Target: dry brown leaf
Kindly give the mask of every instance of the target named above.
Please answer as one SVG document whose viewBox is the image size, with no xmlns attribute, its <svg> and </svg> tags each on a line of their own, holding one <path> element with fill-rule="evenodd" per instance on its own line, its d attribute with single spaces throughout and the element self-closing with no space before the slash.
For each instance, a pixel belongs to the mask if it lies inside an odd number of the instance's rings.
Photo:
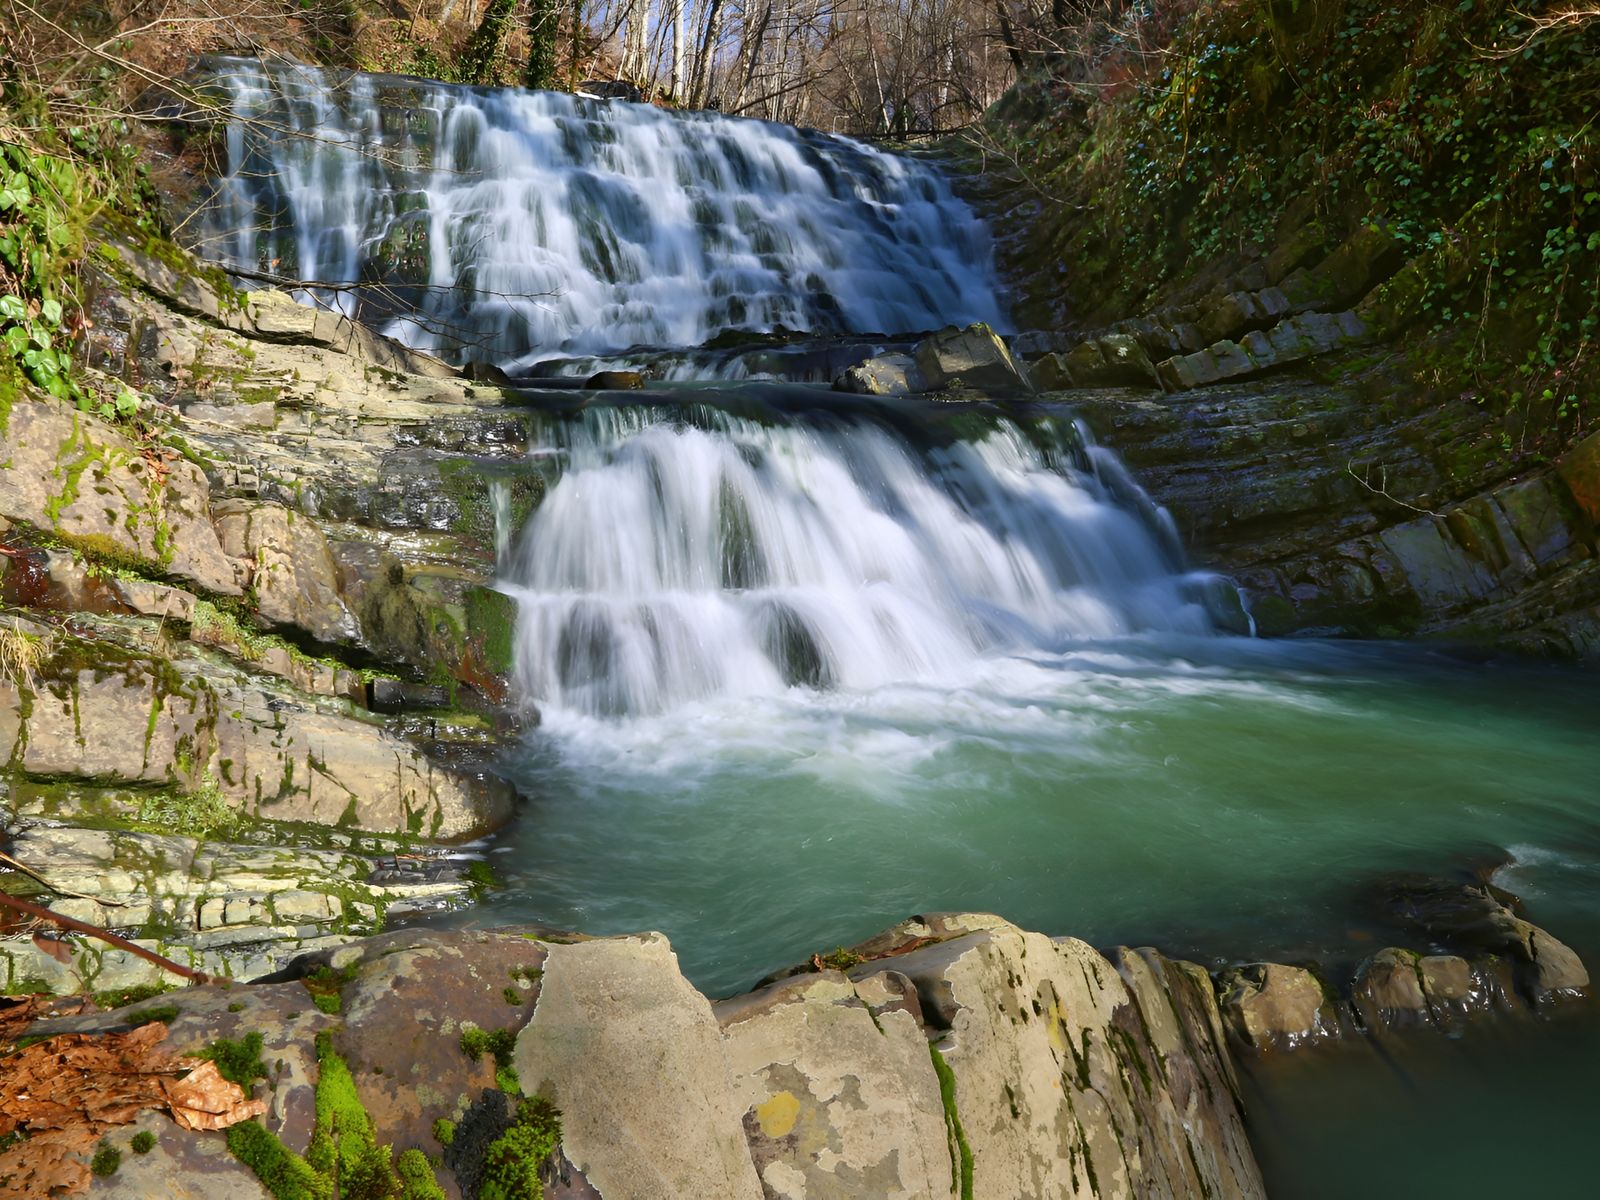
<svg viewBox="0 0 1600 1200">
<path fill-rule="evenodd" d="M 248 1100 L 240 1086 L 221 1077 L 214 1062 L 205 1061 L 180 1080 L 163 1080 L 172 1119 L 185 1130 L 220 1130 L 247 1119 L 265 1114 L 268 1106 L 264 1099 Z"/>
<path fill-rule="evenodd" d="M 73 952 L 71 946 L 62 939 L 36 932 L 31 938 L 34 946 L 64 965 L 71 965 L 73 958 Z"/>
<path fill-rule="evenodd" d="M 29 1026 L 41 1019 L 76 1015 L 94 1007 L 88 997 L 59 997 L 48 995 L 23 995 L 19 996 L 0 996 L 0 1050 L 7 1049 L 26 1033 Z"/>
<path fill-rule="evenodd" d="M 87 1191 L 92 1176 L 85 1160 L 98 1140 L 98 1134 L 86 1127 L 65 1130 L 47 1130 L 32 1135 L 0 1156 L 0 1200 L 43 1200 L 47 1197 L 65 1196 Z"/>
</svg>

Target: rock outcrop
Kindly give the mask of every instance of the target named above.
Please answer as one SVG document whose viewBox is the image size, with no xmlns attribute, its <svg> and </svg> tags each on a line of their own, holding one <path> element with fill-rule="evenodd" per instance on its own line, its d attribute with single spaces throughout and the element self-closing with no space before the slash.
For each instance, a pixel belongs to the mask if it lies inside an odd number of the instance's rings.
<svg viewBox="0 0 1600 1200">
<path fill-rule="evenodd" d="M 515 603 L 492 587 L 496 556 L 542 496 L 543 480 L 524 460 L 530 418 L 500 386 L 483 386 L 354 322 L 269 291 L 241 294 L 175 248 L 114 227 L 93 255 L 91 317 L 79 349 L 87 370 L 138 388 L 145 399 L 139 426 L 110 421 L 24 389 L 0 416 L 0 606 L 9 639 L 27 653 L 0 675 L 0 844 L 51 883 L 79 894 L 60 903 L 64 914 L 117 930 L 146 948 L 223 976 L 259 975 L 292 954 L 381 929 L 386 911 L 464 904 L 469 887 L 434 845 L 483 835 L 509 818 L 513 794 L 487 767 L 500 737 L 526 714 L 504 706 Z M 7 943 L 1 963 L 10 986 L 62 990 L 143 986 L 163 977 L 149 962 L 75 938 L 58 957 L 31 943 Z M 4 887 L 28 896 L 38 884 L 7 870 Z"/>
<path fill-rule="evenodd" d="M 1187 392 L 1075 391 L 1060 393 L 1135 471 L 1149 494 L 1172 513 L 1195 561 L 1231 576 L 1239 584 L 1258 633 L 1275 637 L 1296 632 L 1363 636 L 1412 634 L 1484 642 L 1540 653 L 1589 656 L 1600 650 L 1600 524 L 1596 523 L 1593 480 L 1600 468 L 1600 434 L 1579 443 L 1549 466 L 1512 474 L 1505 458 L 1481 445 L 1486 416 L 1375 398 L 1361 381 L 1329 384 L 1288 376 L 1254 385 L 1234 384 Z"/>
<path fill-rule="evenodd" d="M 547 1196 L 650 1200 L 669 1195 L 729 1197 L 957 1197 L 1012 1195 L 1261 1197 L 1262 1183 L 1249 1149 L 1220 1020 L 1204 970 L 1143 950 L 1101 955 L 1075 939 L 1052 939 L 983 914 L 914 917 L 863 948 L 886 956 L 783 978 L 753 993 L 713 1005 L 684 981 L 668 942 L 658 934 L 589 941 L 530 931 L 394 933 L 308 954 L 286 973 L 250 986 L 185 988 L 159 998 L 175 1049 L 198 1050 L 218 1039 L 260 1034 L 271 1105 L 262 1122 L 293 1153 L 304 1153 L 313 1126 L 319 1034 L 348 1073 L 383 1145 L 435 1155 L 446 1195 L 475 1194 L 487 1145 L 511 1124 L 516 1092 L 545 1097 L 560 1110 L 560 1146 L 540 1168 Z M 148 1114 L 137 1125 L 157 1133 L 155 1149 L 95 1185 L 94 1195 L 264 1194 L 251 1169 L 228 1153 L 222 1133 L 187 1134 Z M 131 1009 L 34 1021 L 27 1036 L 126 1028 Z"/>
</svg>

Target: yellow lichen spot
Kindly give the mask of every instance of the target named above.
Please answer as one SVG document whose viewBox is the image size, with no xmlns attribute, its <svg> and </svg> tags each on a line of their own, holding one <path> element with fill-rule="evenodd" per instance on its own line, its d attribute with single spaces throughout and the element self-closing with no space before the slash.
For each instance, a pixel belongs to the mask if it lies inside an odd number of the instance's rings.
<svg viewBox="0 0 1600 1200">
<path fill-rule="evenodd" d="M 771 1138 L 782 1138 L 794 1130 L 800 1110 L 800 1102 L 790 1091 L 781 1091 L 757 1107 L 755 1113 L 765 1135 Z"/>
<path fill-rule="evenodd" d="M 1064 1016 L 1057 1003 L 1051 1002 L 1048 1009 L 1046 1026 L 1049 1041 L 1052 1048 L 1059 1057 L 1068 1050 L 1068 1043 L 1065 1034 L 1065 1023 Z"/>
</svg>

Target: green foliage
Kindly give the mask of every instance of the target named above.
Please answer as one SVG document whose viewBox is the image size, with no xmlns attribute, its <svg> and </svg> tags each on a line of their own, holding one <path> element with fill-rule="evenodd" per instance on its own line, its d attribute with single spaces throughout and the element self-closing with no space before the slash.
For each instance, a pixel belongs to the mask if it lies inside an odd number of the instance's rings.
<svg viewBox="0 0 1600 1200">
<path fill-rule="evenodd" d="M 348 1066 L 332 1047 L 331 1037 L 325 1033 L 318 1035 L 316 1043 L 320 1073 L 315 1096 L 315 1124 L 305 1160 L 324 1177 L 336 1180 L 339 1197 L 390 1197 L 396 1192 L 390 1147 L 377 1144 L 373 1122 L 358 1097 Z"/>
<path fill-rule="evenodd" d="M 448 1147 L 452 1145 L 455 1137 L 456 1127 L 454 1122 L 446 1118 L 435 1119 L 432 1129 L 435 1137 L 441 1146 Z"/>
<path fill-rule="evenodd" d="M 151 1152 L 155 1147 L 157 1139 L 153 1131 L 143 1130 L 134 1134 L 131 1140 L 131 1147 L 134 1153 L 142 1155 Z"/>
<path fill-rule="evenodd" d="M 43 121 L 30 130 L 11 127 L 0 144 L 0 394 L 7 407 L 19 378 L 52 395 L 109 420 L 130 421 L 139 413 L 141 397 L 124 384 L 111 393 L 98 392 L 79 377 L 73 359 L 73 342 L 82 325 L 79 272 L 89 221 L 103 208 L 136 192 L 143 179 L 132 159 L 133 147 L 121 141 L 109 148 L 96 132 L 75 128 L 61 130 Z M 30 98 L 13 87 L 4 90 L 7 105 L 25 113 L 35 109 Z M 127 132 L 119 121 L 111 132 Z"/>
<path fill-rule="evenodd" d="M 141 824 L 163 830 L 177 832 L 202 840 L 233 836 L 246 822 L 245 816 L 230 805 L 223 795 L 218 780 L 208 772 L 194 791 L 184 792 L 173 789 L 151 794 L 141 799 L 135 818 Z"/>
<path fill-rule="evenodd" d="M 122 1153 L 102 1138 L 90 1162 L 90 1170 L 96 1176 L 109 1177 L 119 1169 L 122 1159 Z"/>
<path fill-rule="evenodd" d="M 162 984 L 153 984 L 93 993 L 91 997 L 96 1006 L 104 1010 L 111 1010 L 150 999 L 175 989 L 168 985 Z"/>
<path fill-rule="evenodd" d="M 524 86 L 531 89 L 549 89 L 557 82 L 557 41 L 559 20 L 562 6 L 553 0 L 530 0 L 527 20 L 528 56 L 523 79 Z"/>
<path fill-rule="evenodd" d="M 457 61 L 455 74 L 459 82 L 476 85 L 491 85 L 501 82 L 505 66 L 506 41 L 517 5 L 517 0 L 489 0 L 478 27 Z"/>
<path fill-rule="evenodd" d="M 513 1124 L 502 1137 L 491 1143 L 485 1154 L 484 1169 L 479 1195 L 481 1200 L 541 1200 L 544 1192 L 537 1173 L 560 1143 L 562 1132 L 559 1110 L 547 1098 L 537 1096 L 523 1099 L 519 1104 Z"/>
<path fill-rule="evenodd" d="M 1502 0 L 1407 6 L 1390 0 L 1326 0 L 1313 6 L 1246 0 L 1196 8 L 1154 68 L 1102 89 L 1039 84 L 1050 99 L 1013 126 L 1003 112 L 991 123 L 1025 172 L 1056 203 L 1048 216 L 1049 260 L 1075 264 L 1067 289 L 1079 316 L 1107 323 L 1180 298 L 1196 280 L 1218 281 L 1247 261 L 1291 244 L 1304 247 L 1295 260 L 1310 264 L 1362 227 L 1379 231 L 1394 246 L 1389 262 L 1409 261 L 1400 318 L 1421 332 L 1469 331 L 1463 388 L 1512 412 L 1525 411 L 1553 431 L 1569 431 L 1587 418 L 1600 325 L 1600 19 L 1537 30 L 1526 7 Z"/>
<path fill-rule="evenodd" d="M 487 892 L 503 886 L 501 881 L 490 864 L 482 860 L 472 860 L 462 873 L 462 878 L 468 885 L 468 897 L 475 903 L 481 901 Z"/>
<path fill-rule="evenodd" d="M 311 995 L 314 1004 L 320 1011 L 335 1016 L 342 1011 L 341 989 L 354 977 L 354 969 L 338 970 L 323 964 L 302 978 L 301 982 Z"/>
<path fill-rule="evenodd" d="M 841 946 L 826 955 L 819 955 L 817 960 L 823 968 L 844 971 L 865 961 L 865 957 Z"/>
<path fill-rule="evenodd" d="M 217 1039 L 196 1056 L 215 1062 L 219 1073 L 224 1078 L 240 1086 L 248 1096 L 253 1093 L 255 1080 L 268 1078 L 269 1073 L 262 1057 L 263 1039 L 261 1033 L 252 1031 L 240 1040 Z"/>
<path fill-rule="evenodd" d="M 226 1132 L 227 1146 L 236 1158 L 250 1168 L 275 1200 L 332 1200 L 333 1190 L 332 1182 L 314 1170 L 305 1159 L 289 1150 L 278 1137 L 254 1119 L 230 1126 Z"/>
<path fill-rule="evenodd" d="M 174 1005 L 164 1005 L 136 1011 L 128 1015 L 127 1019 L 128 1023 L 137 1026 L 154 1022 L 168 1024 L 180 1015 L 180 1010 Z"/>
</svg>

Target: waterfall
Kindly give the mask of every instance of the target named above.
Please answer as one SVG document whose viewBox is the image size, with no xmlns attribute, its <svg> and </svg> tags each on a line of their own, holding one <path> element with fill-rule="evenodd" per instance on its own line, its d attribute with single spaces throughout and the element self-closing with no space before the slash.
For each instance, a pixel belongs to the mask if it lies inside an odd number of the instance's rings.
<svg viewBox="0 0 1600 1200">
<path fill-rule="evenodd" d="M 780 693 L 789 688 L 861 690 L 899 681 L 949 679 L 984 656 L 1051 653 L 1075 643 L 1153 631 L 1204 634 L 1210 626 L 1152 505 L 1125 502 L 1132 480 L 1100 469 L 1115 461 L 1079 441 L 1072 427 L 1047 420 L 1033 430 L 998 419 L 984 433 L 924 449 L 869 416 L 762 423 L 716 409 L 593 408 L 555 433 L 563 472 L 524 531 L 505 585 L 520 603 L 518 666 L 521 689 L 550 708 L 592 715 L 647 715 L 706 699 Z"/>
<path fill-rule="evenodd" d="M 597 354 L 638 346 L 693 347 L 727 331 L 912 332 L 979 320 L 1001 325 L 985 228 L 932 166 L 837 136 L 763 122 L 515 89 L 474 89 L 405 78 L 335 72 L 293 63 L 210 57 L 202 65 L 206 85 L 234 114 L 226 133 L 226 165 L 201 213 L 206 254 L 230 266 L 290 279 L 374 285 L 361 291 L 325 290 L 316 299 L 360 316 L 413 346 L 456 358 L 491 359 L 513 371 L 554 354 Z"/>
</svg>

